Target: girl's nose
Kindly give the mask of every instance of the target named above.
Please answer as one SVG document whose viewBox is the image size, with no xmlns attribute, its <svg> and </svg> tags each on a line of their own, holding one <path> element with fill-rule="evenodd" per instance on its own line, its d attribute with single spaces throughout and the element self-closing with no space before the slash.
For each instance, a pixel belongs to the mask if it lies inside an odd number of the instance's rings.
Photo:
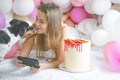
<svg viewBox="0 0 120 80">
<path fill-rule="evenodd" d="M 36 24 L 36 26 L 39 26 L 40 25 L 37 21 Z"/>
</svg>

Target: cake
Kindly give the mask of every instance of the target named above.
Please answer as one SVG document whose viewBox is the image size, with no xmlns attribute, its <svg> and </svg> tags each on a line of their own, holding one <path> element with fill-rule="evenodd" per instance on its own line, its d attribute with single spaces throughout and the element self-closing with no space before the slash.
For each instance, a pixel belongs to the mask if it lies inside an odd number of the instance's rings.
<svg viewBox="0 0 120 80">
<path fill-rule="evenodd" d="M 71 71 L 77 71 L 75 72 L 80 71 L 86 71 L 90 69 L 91 65 L 91 54 L 90 56 L 91 52 L 91 41 L 89 40 L 81 40 L 77 39 L 77 40 L 66 39 L 64 42 L 65 47 L 64 45 L 65 55 L 64 68 Z"/>
</svg>

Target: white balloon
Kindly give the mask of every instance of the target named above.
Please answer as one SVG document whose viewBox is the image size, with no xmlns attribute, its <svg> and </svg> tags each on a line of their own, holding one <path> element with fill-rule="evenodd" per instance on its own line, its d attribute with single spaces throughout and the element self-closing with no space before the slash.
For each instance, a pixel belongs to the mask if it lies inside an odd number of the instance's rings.
<svg viewBox="0 0 120 80">
<path fill-rule="evenodd" d="M 91 14 L 95 14 L 94 13 L 92 10 L 92 0 L 88 0 L 84 5 L 85 10 L 89 13 Z"/>
<path fill-rule="evenodd" d="M 71 0 L 72 5 L 78 7 L 83 5 L 84 3 L 85 2 L 80 2 L 79 0 L 79 2 L 75 0 Z"/>
<path fill-rule="evenodd" d="M 120 2 L 120 0 L 110 0 L 113 2 L 111 3 L 115 3 L 119 4 Z"/>
<path fill-rule="evenodd" d="M 93 32 L 97 29 L 97 20 L 92 18 L 88 18 L 84 20 L 74 27 L 83 35 L 83 38 L 90 39 L 91 39 L 91 36 Z"/>
<path fill-rule="evenodd" d="M 97 30 L 101 29 L 104 30 L 103 25 L 101 23 L 99 26 L 98 24 Z"/>
<path fill-rule="evenodd" d="M 30 14 L 32 11 L 34 7 L 34 1 L 32 0 L 15 0 L 13 6 L 13 10 L 16 14 L 23 15 L 23 16 L 26 15 Z"/>
<path fill-rule="evenodd" d="M 116 20 L 120 15 L 120 13 L 118 11 L 114 10 L 111 10 L 107 12 L 107 13 L 103 15 L 102 22 L 103 26 L 105 30 L 111 33 L 111 32 L 113 29 L 114 24 Z"/>
<path fill-rule="evenodd" d="M 7 13 L 11 11 L 12 9 L 12 0 L 0 0 L 0 12 L 5 13 Z"/>
<path fill-rule="evenodd" d="M 103 15 L 105 13 L 110 10 L 112 4 L 111 1 L 107 0 L 93 0 L 92 7 L 92 11 L 97 14 L 99 15 Z"/>
<path fill-rule="evenodd" d="M 120 40 L 120 15 L 116 20 L 114 24 L 113 33 L 112 31 L 113 36 L 113 40 Z"/>
<path fill-rule="evenodd" d="M 106 43 L 110 41 L 110 38 L 108 33 L 104 30 L 100 29 L 101 30 L 96 30 L 92 35 L 91 39 L 93 44 L 95 44 L 97 46 L 102 46 L 106 44 Z"/>
<path fill-rule="evenodd" d="M 53 2 L 54 3 L 62 7 L 62 6 L 70 3 L 70 0 L 52 0 Z"/>
</svg>

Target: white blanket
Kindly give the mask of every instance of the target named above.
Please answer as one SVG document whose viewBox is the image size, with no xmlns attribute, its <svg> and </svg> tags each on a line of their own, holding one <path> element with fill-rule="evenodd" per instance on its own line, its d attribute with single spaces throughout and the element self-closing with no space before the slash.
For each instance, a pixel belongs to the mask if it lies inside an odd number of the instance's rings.
<svg viewBox="0 0 120 80">
<path fill-rule="evenodd" d="M 36 73 L 31 73 L 28 66 L 24 67 L 25 68 L 17 68 L 15 64 L 15 59 L 8 59 L 4 60 L 1 64 L 0 62 L 0 80 L 119 80 L 120 78 L 120 74 L 116 72 L 114 72 L 110 69 L 108 67 L 109 65 L 105 62 L 102 52 L 101 48 L 97 47 L 94 47 L 93 46 L 91 55 L 92 59 L 92 63 L 93 69 L 89 71 L 85 72 L 81 72 L 77 73 L 69 72 L 62 70 L 58 69 L 60 68 L 55 68 L 51 69 L 41 70 L 40 72 Z"/>
</svg>

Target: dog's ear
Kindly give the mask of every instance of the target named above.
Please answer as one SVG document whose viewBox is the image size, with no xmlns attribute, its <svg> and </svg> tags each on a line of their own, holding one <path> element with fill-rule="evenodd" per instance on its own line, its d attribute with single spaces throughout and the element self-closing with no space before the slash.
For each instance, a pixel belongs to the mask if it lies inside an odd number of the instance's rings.
<svg viewBox="0 0 120 80">
<path fill-rule="evenodd" d="M 15 26 L 19 21 L 20 20 L 14 19 L 9 22 L 9 23 L 11 26 Z"/>
<path fill-rule="evenodd" d="M 0 31 L 0 44 L 8 44 L 10 42 L 10 38 L 8 34 L 3 31 Z"/>
<path fill-rule="evenodd" d="M 19 32 L 19 27 L 8 27 L 7 29 L 16 36 L 18 36 Z"/>
</svg>

